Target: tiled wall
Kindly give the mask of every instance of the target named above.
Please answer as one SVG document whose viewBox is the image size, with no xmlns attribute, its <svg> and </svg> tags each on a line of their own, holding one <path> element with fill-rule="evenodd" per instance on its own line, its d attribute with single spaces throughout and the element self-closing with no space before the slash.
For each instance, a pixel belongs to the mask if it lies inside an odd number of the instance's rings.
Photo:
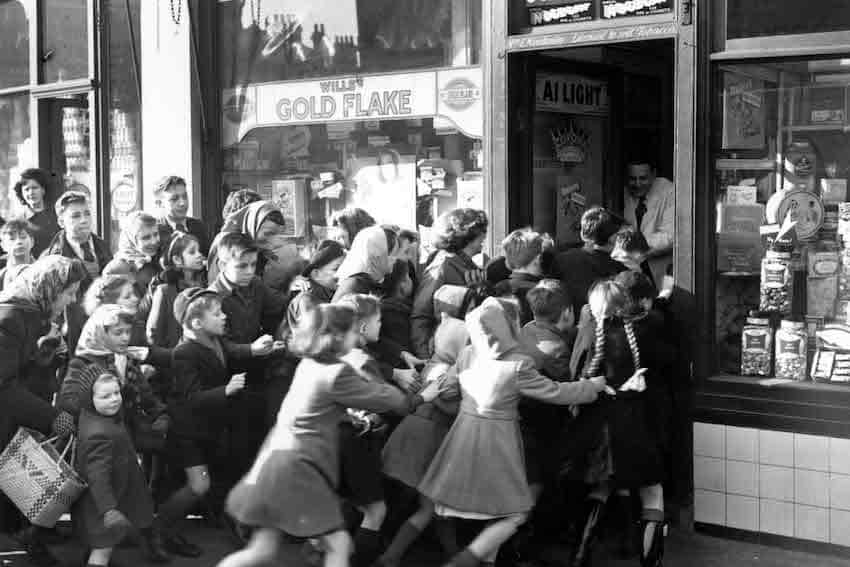
<svg viewBox="0 0 850 567">
<path fill-rule="evenodd" d="M 829 543 L 850 547 L 850 440 L 702 423 L 694 423 L 694 458 L 695 522 Z"/>
</svg>

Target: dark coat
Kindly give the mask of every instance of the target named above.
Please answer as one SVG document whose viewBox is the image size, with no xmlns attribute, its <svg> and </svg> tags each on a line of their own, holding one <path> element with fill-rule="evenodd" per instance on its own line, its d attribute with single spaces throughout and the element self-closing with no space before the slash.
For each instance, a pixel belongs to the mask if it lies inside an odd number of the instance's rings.
<svg viewBox="0 0 850 567">
<path fill-rule="evenodd" d="M 53 204 L 46 204 L 44 210 L 40 211 L 29 218 L 29 222 L 36 227 L 32 252 L 33 257 L 38 257 L 49 245 L 53 237 L 60 229 Z"/>
<path fill-rule="evenodd" d="M 112 533 L 104 527 L 103 516 L 107 511 L 115 509 L 123 513 L 136 528 L 143 529 L 149 527 L 153 520 L 153 503 L 144 474 L 140 467 L 132 440 L 120 417 L 109 417 L 100 415 L 87 406 L 80 415 L 78 434 L 79 441 L 76 467 L 82 477 L 87 481 L 89 488 L 73 506 L 72 515 L 75 530 L 87 545 L 94 548 L 114 547 L 122 540 L 121 534 Z"/>
<path fill-rule="evenodd" d="M 664 341 L 664 333 L 659 320 L 652 315 L 633 323 L 640 354 L 641 366 L 648 369 L 646 376 L 647 388 L 645 392 L 618 392 L 615 397 L 601 396 L 596 402 L 582 407 L 565 438 L 567 458 L 580 469 L 588 456 L 600 445 L 603 431 L 607 425 L 615 478 L 619 484 L 632 487 L 652 485 L 664 480 L 664 467 L 662 459 L 663 440 L 657 426 L 656 416 L 651 411 L 656 405 L 659 388 L 669 371 L 671 346 Z M 616 320 L 605 324 L 605 357 L 597 374 L 605 374 L 609 386 L 617 390 L 631 377 L 635 369 L 622 321 Z M 579 334 L 594 333 L 594 325 L 590 324 L 580 328 Z M 595 346 L 590 348 L 584 360 L 586 366 L 593 356 Z M 577 342 L 588 343 L 580 337 Z"/>
<path fill-rule="evenodd" d="M 209 236 L 209 231 L 205 223 L 199 219 L 191 217 L 187 217 L 185 221 L 187 232 L 197 238 L 199 242 L 201 252 L 206 255 L 209 250 L 210 241 Z M 174 231 L 170 224 L 163 217 L 158 220 L 158 226 L 160 238 L 160 242 L 167 243 L 170 239 Z"/>
<path fill-rule="evenodd" d="M 398 355 L 402 351 L 412 352 L 411 329 L 410 320 L 412 301 L 398 298 L 388 298 L 381 301 L 381 325 L 379 342 L 385 345 L 381 350 L 385 351 L 388 355 L 397 357 L 386 361 L 394 367 L 405 367 Z"/>
<path fill-rule="evenodd" d="M 536 286 L 544 277 L 521 272 L 512 272 L 508 278 L 495 285 L 494 294 L 498 296 L 512 296 L 516 298 L 520 307 L 520 324 L 525 325 L 533 320 L 533 315 L 526 296 L 529 290 Z"/>
<path fill-rule="evenodd" d="M 228 364 L 228 360 L 238 358 L 240 354 L 239 350 L 222 345 L 223 361 L 214 350 L 199 342 L 189 339 L 183 339 L 173 352 L 176 379 L 175 386 L 169 398 L 168 411 L 172 419 L 171 431 L 176 437 L 205 441 L 215 441 L 223 429 L 234 416 L 239 404 L 239 395 L 227 398 L 225 389 L 233 373 Z"/>
<path fill-rule="evenodd" d="M 434 331 L 437 326 L 437 319 L 434 314 L 434 303 L 433 298 L 438 289 L 444 285 L 452 285 L 467 286 L 466 274 L 478 269 L 472 259 L 462 253 L 451 253 L 441 250 L 435 254 L 423 271 L 421 281 L 415 293 L 411 316 L 411 339 L 415 354 L 422 359 L 429 359 L 432 354 L 432 340 Z"/>
<path fill-rule="evenodd" d="M 381 285 L 373 280 L 368 274 L 362 273 L 358 273 L 344 279 L 339 282 L 333 297 L 332 301 L 335 302 L 348 295 L 353 294 L 371 294 L 379 297 L 383 297 L 384 291 Z"/>
<path fill-rule="evenodd" d="M 612 277 L 627 269 L 624 265 L 612 259 L 608 252 L 586 248 L 568 250 L 557 255 L 553 263 L 553 271 L 555 276 L 561 279 L 573 302 L 574 313 L 578 316 L 582 308 L 587 302 L 587 297 L 590 289 L 597 281 Z"/>
<path fill-rule="evenodd" d="M 46 433 L 50 433 L 51 425 L 58 412 L 50 403 L 56 388 L 54 353 L 53 349 L 45 346 L 39 349 L 38 339 L 49 332 L 49 323 L 40 310 L 30 305 L 11 303 L 0 303 L 0 362 L 0 416 L 0 450 L 5 447 L 20 425 Z"/>
</svg>

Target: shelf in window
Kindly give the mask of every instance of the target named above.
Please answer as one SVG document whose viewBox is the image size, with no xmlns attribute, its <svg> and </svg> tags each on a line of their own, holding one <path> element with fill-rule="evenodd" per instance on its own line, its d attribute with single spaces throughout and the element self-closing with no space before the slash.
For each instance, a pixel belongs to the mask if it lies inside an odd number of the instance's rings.
<svg viewBox="0 0 850 567">
<path fill-rule="evenodd" d="M 819 125 L 807 125 L 787 126 L 783 127 L 783 131 L 793 132 L 839 132 L 846 133 L 850 132 L 850 125 L 840 124 L 821 124 Z"/>
<path fill-rule="evenodd" d="M 276 175 L 282 173 L 280 170 L 252 169 L 224 169 L 223 172 L 230 175 Z"/>
<path fill-rule="evenodd" d="M 761 273 L 757 272 L 719 272 L 716 274 L 720 277 L 733 278 L 742 279 L 759 278 Z"/>
<path fill-rule="evenodd" d="M 743 159 L 721 158 L 716 160 L 715 167 L 718 170 L 748 170 L 771 171 L 776 170 L 776 164 L 775 160 L 769 159 Z"/>
</svg>

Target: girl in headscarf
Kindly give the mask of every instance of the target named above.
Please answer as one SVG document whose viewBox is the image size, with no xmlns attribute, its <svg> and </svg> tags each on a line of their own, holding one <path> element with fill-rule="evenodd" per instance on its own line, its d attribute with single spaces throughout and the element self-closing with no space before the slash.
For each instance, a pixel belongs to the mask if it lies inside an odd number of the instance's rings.
<svg viewBox="0 0 850 567">
<path fill-rule="evenodd" d="M 128 216 L 122 224 L 122 231 L 119 238 L 118 250 L 114 258 L 103 270 L 103 275 L 130 274 L 135 278 L 135 288 L 140 300 L 138 316 L 141 320 L 146 320 L 151 308 L 151 294 L 149 288 L 150 283 L 160 270 L 159 261 L 161 246 L 158 223 L 156 217 L 141 211 L 135 211 Z"/>
<path fill-rule="evenodd" d="M 395 233 L 391 230 L 376 226 L 371 226 L 360 231 L 354 239 L 349 252 L 337 271 L 338 286 L 333 298 L 334 302 L 349 294 L 371 294 L 379 296 L 383 295 L 382 282 L 392 270 L 391 252 L 396 248 L 397 240 Z"/>
<path fill-rule="evenodd" d="M 73 417 L 53 407 L 50 402 L 55 391 L 55 351 L 62 342 L 56 320 L 76 297 L 80 282 L 87 277 L 86 269 L 80 261 L 57 256 L 51 256 L 40 259 L 26 268 L 0 295 L 0 369 L 0 434 L 1 452 L 21 425 L 47 434 L 68 435 L 74 430 Z M 38 528 L 30 527 L 23 533 L 22 541 L 33 562 L 48 561 L 51 557 L 43 542 Z M 21 515 L 0 497 L 0 529 L 8 531 L 20 524 Z"/>
<path fill-rule="evenodd" d="M 134 316 L 118 305 L 103 305 L 94 311 L 84 326 L 76 349 L 75 358 L 71 360 L 57 402 L 59 407 L 78 417 L 80 411 L 90 397 L 92 384 L 103 373 L 116 375 L 121 383 L 124 402 L 124 418 L 138 448 L 143 451 L 146 439 L 139 439 L 139 433 L 149 433 L 140 429 L 146 421 L 152 422 L 150 428 L 154 435 L 164 435 L 167 430 L 168 422 L 163 401 L 155 395 L 138 365 L 149 356 L 146 347 L 131 347 L 130 342 Z"/>
</svg>

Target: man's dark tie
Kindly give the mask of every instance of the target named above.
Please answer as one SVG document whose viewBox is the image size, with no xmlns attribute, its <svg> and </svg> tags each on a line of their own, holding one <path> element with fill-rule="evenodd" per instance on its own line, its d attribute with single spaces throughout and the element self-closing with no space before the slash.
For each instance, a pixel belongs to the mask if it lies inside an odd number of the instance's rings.
<svg viewBox="0 0 850 567">
<path fill-rule="evenodd" d="M 83 256 L 83 260 L 87 262 L 95 262 L 96 260 L 90 242 L 85 242 L 80 245 Z"/>
<path fill-rule="evenodd" d="M 646 206 L 647 196 L 643 196 L 638 198 L 638 203 L 635 209 L 635 217 L 638 230 L 642 226 L 642 221 L 647 211 L 647 204 Z"/>
<path fill-rule="evenodd" d="M 184 233 L 188 233 L 187 227 L 186 227 L 185 223 L 180 223 L 176 224 L 175 229 L 176 231 Z"/>
</svg>

